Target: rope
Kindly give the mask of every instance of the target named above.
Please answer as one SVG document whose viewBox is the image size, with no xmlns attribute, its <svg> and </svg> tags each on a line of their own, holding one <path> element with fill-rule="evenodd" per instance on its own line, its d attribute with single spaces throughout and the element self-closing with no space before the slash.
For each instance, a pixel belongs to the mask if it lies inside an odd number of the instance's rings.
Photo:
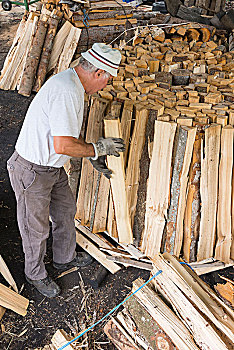
<svg viewBox="0 0 234 350">
<path fill-rule="evenodd" d="M 185 25 L 189 23 L 190 22 L 184 22 L 186 23 L 174 24 L 162 24 L 164 23 L 155 25 L 154 24 L 145 26 L 138 26 L 128 29 L 125 30 L 120 34 L 113 40 L 107 45 L 111 45 L 117 40 L 119 40 L 117 39 L 126 33 L 126 32 L 131 30 L 135 30 L 139 28 L 152 27 L 171 27 Z M 129 40 L 128 41 L 125 45 L 130 41 L 134 39 L 135 37 L 135 36 Z M 142 33 L 138 33 L 140 34 L 136 36 L 138 36 Z"/>
<path fill-rule="evenodd" d="M 129 296 L 116 306 L 102 318 L 91 326 L 81 333 L 76 337 L 59 348 L 58 350 L 62 350 L 66 348 L 69 345 L 80 338 L 82 336 L 90 330 L 96 326 L 100 323 L 110 315 L 122 305 L 135 294 L 141 289 L 145 286 L 162 272 L 162 270 L 160 270 L 147 281 L 134 292 L 131 294 Z"/>
</svg>

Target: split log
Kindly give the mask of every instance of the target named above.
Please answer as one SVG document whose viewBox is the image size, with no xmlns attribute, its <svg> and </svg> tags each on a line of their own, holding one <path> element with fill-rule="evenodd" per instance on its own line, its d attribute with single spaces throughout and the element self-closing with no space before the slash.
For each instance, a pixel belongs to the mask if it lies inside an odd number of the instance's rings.
<svg viewBox="0 0 234 350">
<path fill-rule="evenodd" d="M 200 131 L 197 131 L 195 140 L 192 160 L 189 173 L 188 192 L 185 212 L 184 223 L 184 231 L 183 254 L 187 262 L 196 261 L 197 247 L 198 240 L 199 236 L 200 224 L 200 215 L 201 207 L 200 188 L 201 166 L 201 149 L 203 141 L 204 135 L 204 128 L 200 126 Z"/>
<path fill-rule="evenodd" d="M 0 305 L 13 311 L 23 316 L 25 316 L 27 312 L 27 308 L 29 303 L 29 300 L 18 294 L 12 290 L 8 288 L 2 284 L 0 284 Z"/>
<path fill-rule="evenodd" d="M 72 24 L 69 22 L 67 20 L 58 32 L 54 40 L 51 54 L 49 62 L 47 69 L 47 72 L 49 72 L 56 67 L 58 61 L 61 53 L 62 53 L 64 46 L 70 31 L 72 27 Z"/>
<path fill-rule="evenodd" d="M 77 28 L 76 28 L 72 26 L 65 42 L 64 45 L 63 49 L 60 55 L 59 60 L 53 74 L 55 74 L 63 71 L 67 69 L 71 63 L 72 59 L 77 47 L 81 33 L 81 29 Z"/>
<path fill-rule="evenodd" d="M 23 16 L 23 17 L 18 28 L 12 44 L 5 59 L 3 67 L 1 73 L 0 82 L 1 80 L 1 79 L 5 73 L 13 58 L 14 54 L 17 49 L 17 46 L 19 46 L 19 42 L 20 42 L 25 32 L 25 29 L 28 17 L 28 13 L 26 12 Z"/>
<path fill-rule="evenodd" d="M 73 338 L 67 334 L 63 329 L 58 329 L 54 335 L 53 336 L 51 340 L 52 343 L 56 350 L 63 346 Z M 67 347 L 66 346 L 67 350 L 73 350 L 76 348 L 71 344 L 70 343 Z"/>
<path fill-rule="evenodd" d="M 228 282 L 225 284 L 218 284 L 214 286 L 215 289 L 218 294 L 224 302 L 227 301 L 230 306 L 234 307 L 234 302 L 233 298 L 234 292 L 234 287 L 232 283 Z"/>
<path fill-rule="evenodd" d="M 12 89 L 13 83 L 15 87 L 19 78 L 25 57 L 25 53 L 27 50 L 28 44 L 34 32 L 33 28 L 36 26 L 38 18 L 37 14 L 30 13 L 28 19 L 24 28 L 24 32 L 19 40 L 13 55 L 11 59 L 10 64 L 7 65 L 3 75 L 1 75 L 0 88 L 6 90 Z"/>
<path fill-rule="evenodd" d="M 142 249 L 148 257 L 154 258 L 160 251 L 162 237 L 165 224 L 165 219 L 167 216 L 168 203 L 170 184 L 170 174 L 172 155 L 172 151 L 175 133 L 176 131 L 176 123 L 171 123 L 159 121 L 155 121 L 155 127 L 153 151 L 149 172 L 149 180 L 147 190 L 147 192 L 145 222 L 145 226 L 142 245 Z"/>
<path fill-rule="evenodd" d="M 157 334 L 160 334 L 166 340 L 162 343 L 170 346 L 169 349 L 173 349 L 173 345 L 170 343 L 172 342 L 181 350 L 197 350 L 198 348 L 194 342 L 192 337 L 188 330 L 182 322 L 173 312 L 159 296 L 150 287 L 146 285 L 135 294 L 136 298 L 143 308 L 146 309 L 153 319 L 157 324 L 158 328 L 160 328 L 166 333 L 167 337 L 163 336 L 163 334 L 157 329 L 155 337 L 157 339 Z M 132 291 L 135 292 L 145 282 L 139 278 L 133 282 L 133 286 Z M 171 339 L 171 341 L 168 340 Z"/>
<path fill-rule="evenodd" d="M 77 204 L 77 210 L 75 218 L 80 220 L 83 226 L 90 225 L 90 221 L 92 209 L 93 201 L 93 195 L 95 191 L 95 187 L 97 183 L 98 173 L 93 167 L 89 160 L 84 158 L 82 162 L 82 167 L 80 183 Z M 86 142 L 97 142 L 99 137 L 103 136 L 103 120 L 108 101 L 94 96 L 92 97 L 87 128 L 86 138 Z"/>
<path fill-rule="evenodd" d="M 162 256 L 158 256 L 154 261 L 155 268 L 153 274 L 162 269 L 162 274 L 159 275 L 152 281 L 158 291 L 163 294 L 167 301 L 171 304 L 192 334 L 196 343 L 200 347 L 220 349 L 229 349 L 234 337 L 232 331 L 234 324 L 233 311 L 228 309 L 226 305 L 212 296 L 216 293 L 210 291 L 209 287 L 196 276 L 191 270 L 184 267 L 173 257 L 166 253 Z"/>
<path fill-rule="evenodd" d="M 145 142 L 145 134 L 148 117 L 149 111 L 143 107 L 138 107 L 136 111 L 135 121 L 133 133 L 131 140 L 131 142 L 129 154 L 128 165 L 126 173 L 126 187 L 128 204 L 131 224 L 133 227 L 133 223 L 136 209 L 137 201 L 137 195 L 139 183 L 139 171 L 140 161 L 143 149 Z"/>
<path fill-rule="evenodd" d="M 15 281 L 6 264 L 1 255 L 0 256 L 0 272 L 3 276 L 5 279 L 14 290 L 18 293 L 18 289 Z"/>
<path fill-rule="evenodd" d="M 221 125 L 213 125 L 205 130 L 205 144 L 204 155 L 202 150 L 200 191 L 201 195 L 201 212 L 200 235 L 198 244 L 197 259 L 199 261 L 213 256 L 213 252 L 215 241 L 216 220 L 217 206 L 218 184 L 218 171 L 219 161 L 220 141 L 220 137 Z"/>
<path fill-rule="evenodd" d="M 108 166 L 113 172 L 111 179 L 110 179 L 114 205 L 117 225 L 118 235 L 120 243 L 129 244 L 133 242 L 133 237 L 131 227 L 127 197 L 125 186 L 125 175 L 123 155 L 121 151 L 120 157 L 111 156 L 107 156 L 107 160 Z M 120 123 L 118 119 L 105 119 L 104 122 L 105 133 L 105 137 L 114 137 L 121 138 Z"/>
<path fill-rule="evenodd" d="M 46 75 L 49 62 L 52 50 L 54 39 L 56 34 L 57 28 L 59 21 L 62 16 L 62 12 L 55 10 L 53 10 L 49 19 L 49 23 L 48 28 L 41 55 L 39 66 L 37 72 L 37 76 L 36 81 L 34 85 L 33 91 L 38 92 L 45 80 Z"/>
<path fill-rule="evenodd" d="M 233 160 L 233 126 L 227 126 L 222 128 L 221 137 L 221 155 L 219 169 L 219 185 L 217 221 L 217 234 L 218 240 L 216 244 L 215 253 L 215 258 L 228 264 L 230 260 L 231 236 L 231 196 L 232 182 Z"/>
<path fill-rule="evenodd" d="M 168 212 L 167 224 L 165 230 L 165 250 L 177 256 L 179 256 L 182 245 L 183 235 L 183 223 L 186 201 L 186 194 L 188 178 L 188 174 L 192 156 L 193 146 L 195 139 L 196 132 L 196 128 L 188 127 L 183 126 L 178 128 L 175 138 L 174 147 L 172 177 L 170 200 L 170 204 Z"/>
<path fill-rule="evenodd" d="M 132 123 L 133 107 L 133 102 L 131 101 L 125 101 L 121 118 L 121 129 L 122 137 L 124 141 L 126 149 L 125 148 L 124 157 L 124 162 L 125 168 L 126 168 L 129 145 L 129 141 L 131 128 Z"/>
</svg>

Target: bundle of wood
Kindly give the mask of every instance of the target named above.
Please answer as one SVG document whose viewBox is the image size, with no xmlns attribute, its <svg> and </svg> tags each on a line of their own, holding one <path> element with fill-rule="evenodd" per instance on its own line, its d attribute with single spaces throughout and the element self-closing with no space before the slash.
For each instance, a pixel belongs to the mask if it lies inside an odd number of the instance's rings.
<svg viewBox="0 0 234 350">
<path fill-rule="evenodd" d="M 133 237 L 147 256 L 153 258 L 161 251 L 167 251 L 178 256 L 182 253 L 187 261 L 202 260 L 214 256 L 218 259 L 227 263 L 234 258 L 233 229 L 233 167 L 233 134 L 234 116 L 233 93 L 233 57 L 231 53 L 223 52 L 224 46 L 219 46 L 213 41 L 196 41 L 193 37 L 209 39 L 210 28 L 190 28 L 181 25 L 174 34 L 170 28 L 170 38 L 165 39 L 165 31 L 158 29 L 147 29 L 135 36 L 132 46 L 125 45 L 121 52 L 123 57 L 118 76 L 100 93 L 100 97 L 93 97 L 89 108 L 86 142 L 95 142 L 101 136 L 122 136 L 126 145 L 126 152 L 118 159 L 107 157 L 108 166 L 114 171 L 111 182 L 96 172 L 88 160 L 84 159 L 82 169 L 78 196 L 76 217 L 82 224 L 90 227 L 94 233 L 105 231 L 122 243 L 132 243 Z M 179 34 L 184 40 L 178 41 Z"/>
<path fill-rule="evenodd" d="M 75 28 L 70 22 L 66 21 L 57 33 L 58 24 L 64 14 L 60 11 L 55 9 L 51 12 L 42 7 L 41 13 L 35 12 L 26 13 L 23 18 L 19 26 L 11 48 L 6 58 L 0 77 L 0 88 L 7 90 L 13 90 L 17 89 L 19 93 L 25 96 L 30 96 L 32 90 L 38 92 L 45 80 L 47 73 L 54 74 L 64 70 L 68 68 L 71 62 L 79 40 L 81 29 Z"/>
<path fill-rule="evenodd" d="M 107 323 L 104 330 L 108 337 L 111 339 L 118 349 L 161 349 L 161 348 L 186 350 L 191 349 L 232 349 L 233 341 L 234 314 L 232 310 L 222 302 L 214 292 L 189 268 L 181 264 L 173 257 L 167 253 L 162 255 L 157 256 L 153 262 L 154 268 L 153 274 L 161 269 L 162 272 L 148 284 L 134 294 L 135 295 L 126 301 L 124 310 L 118 313 L 117 316 Z M 144 281 L 138 278 L 133 284 L 132 292 L 134 292 L 143 285 Z"/>
</svg>

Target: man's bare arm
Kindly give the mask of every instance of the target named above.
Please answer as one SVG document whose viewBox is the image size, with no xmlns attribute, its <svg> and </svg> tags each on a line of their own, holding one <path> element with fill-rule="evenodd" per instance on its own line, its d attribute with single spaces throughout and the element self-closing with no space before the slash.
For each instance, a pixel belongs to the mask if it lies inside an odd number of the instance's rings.
<svg viewBox="0 0 234 350">
<path fill-rule="evenodd" d="M 58 154 L 62 154 L 67 155 L 71 157 L 94 157 L 95 153 L 93 145 L 91 143 L 87 143 L 81 138 L 77 139 L 73 137 L 67 136 L 54 136 L 53 139 L 54 148 L 56 153 Z"/>
</svg>

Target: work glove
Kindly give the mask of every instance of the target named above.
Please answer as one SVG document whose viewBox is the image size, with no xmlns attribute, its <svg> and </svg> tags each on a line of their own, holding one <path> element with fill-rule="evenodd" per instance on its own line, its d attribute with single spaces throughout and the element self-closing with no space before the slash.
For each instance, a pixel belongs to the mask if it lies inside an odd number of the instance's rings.
<svg viewBox="0 0 234 350">
<path fill-rule="evenodd" d="M 108 179 L 112 178 L 111 177 L 112 171 L 109 169 L 108 168 L 106 164 L 106 157 L 104 156 L 100 156 L 95 160 L 91 158 L 88 158 L 92 164 L 95 169 L 100 172 Z"/>
<path fill-rule="evenodd" d="M 92 159 L 96 160 L 99 157 L 107 155 L 113 155 L 117 157 L 121 156 L 120 155 L 119 152 L 123 152 L 125 149 L 125 147 L 123 139 L 119 138 L 116 138 L 111 137 L 107 138 L 98 138 L 100 139 L 96 142 L 98 143 L 93 143 L 94 148 L 95 152 L 95 157 Z"/>
</svg>

